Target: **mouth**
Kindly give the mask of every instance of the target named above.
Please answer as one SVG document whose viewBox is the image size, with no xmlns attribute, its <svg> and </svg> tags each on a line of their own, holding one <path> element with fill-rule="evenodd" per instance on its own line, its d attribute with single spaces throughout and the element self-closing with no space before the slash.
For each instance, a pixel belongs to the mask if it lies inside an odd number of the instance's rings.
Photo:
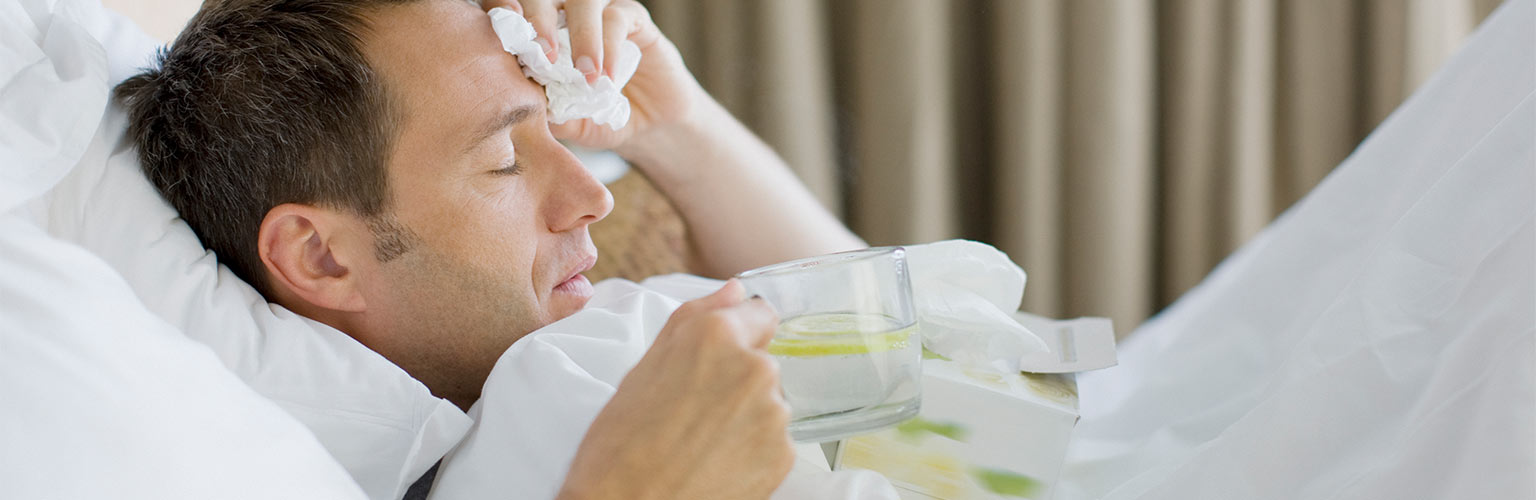
<svg viewBox="0 0 1536 500">
<path fill-rule="evenodd" d="M 592 286 L 590 282 L 582 273 L 592 268 L 595 264 L 597 256 L 593 255 L 588 255 L 569 269 L 569 273 L 566 278 L 554 287 L 554 291 L 583 296 L 590 296 L 592 293 Z"/>
</svg>

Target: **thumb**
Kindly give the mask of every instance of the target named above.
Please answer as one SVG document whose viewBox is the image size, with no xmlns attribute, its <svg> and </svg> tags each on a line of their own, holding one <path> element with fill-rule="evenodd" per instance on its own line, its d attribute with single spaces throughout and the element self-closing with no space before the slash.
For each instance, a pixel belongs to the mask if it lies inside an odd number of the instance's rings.
<svg viewBox="0 0 1536 500">
<path fill-rule="evenodd" d="M 701 299 L 701 301 L 705 302 L 714 307 L 726 307 L 738 304 L 746 300 L 744 287 L 738 279 L 732 278 L 727 281 L 720 289 Z"/>
</svg>

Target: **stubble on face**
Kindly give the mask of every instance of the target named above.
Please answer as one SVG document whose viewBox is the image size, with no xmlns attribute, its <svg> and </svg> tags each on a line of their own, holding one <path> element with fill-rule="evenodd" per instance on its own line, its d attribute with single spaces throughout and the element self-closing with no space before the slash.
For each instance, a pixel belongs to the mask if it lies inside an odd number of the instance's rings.
<svg viewBox="0 0 1536 500">
<path fill-rule="evenodd" d="M 503 276 L 497 269 L 459 260 L 437 251 L 429 244 L 418 244 L 409 252 L 381 266 L 380 270 L 394 291 L 391 295 L 399 302 L 386 305 L 394 332 L 388 345 L 371 346 L 421 381 L 437 395 L 465 408 L 477 400 L 484 382 L 502 353 L 520 338 L 553 320 L 537 310 L 529 310 L 527 305 L 536 302 L 525 289 L 515 286 L 516 276 Z"/>
<path fill-rule="evenodd" d="M 367 217 L 366 223 L 374 239 L 375 258 L 382 263 L 387 263 L 410 251 L 419 242 L 420 237 L 397 220 L 391 212 L 378 215 Z"/>
<path fill-rule="evenodd" d="M 476 134 L 521 107 L 542 110 L 543 90 L 523 76 L 513 57 L 503 51 L 483 12 L 460 2 L 441 0 L 392 6 L 374 13 L 366 48 L 399 109 L 401 127 L 389 165 L 393 217 L 372 226 L 377 260 L 358 267 L 369 299 L 353 335 L 421 381 L 437 395 L 464 407 L 474 402 L 500 355 L 521 337 L 580 308 L 584 300 L 551 289 L 592 252 L 585 224 L 602 218 L 612 201 L 571 155 L 550 136 L 542 112 L 528 114 L 487 135 Z M 505 159 L 527 168 L 516 174 L 501 174 Z M 597 186 L 573 184 L 584 180 Z"/>
</svg>

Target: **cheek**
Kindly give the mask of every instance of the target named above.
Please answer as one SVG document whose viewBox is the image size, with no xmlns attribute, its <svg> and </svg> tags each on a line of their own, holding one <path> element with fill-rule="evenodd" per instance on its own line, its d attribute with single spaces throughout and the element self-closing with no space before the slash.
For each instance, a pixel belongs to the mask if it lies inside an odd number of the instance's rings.
<svg viewBox="0 0 1536 500">
<path fill-rule="evenodd" d="M 543 324 L 544 318 L 536 299 L 525 286 L 519 286 L 497 275 L 498 270 L 459 261 L 445 255 L 435 254 L 423 248 L 385 266 L 390 286 L 381 291 L 380 319 L 390 325 L 391 336 L 384 340 L 388 345 L 371 346 L 394 359 L 417 359 L 417 364 L 434 368 L 472 366 L 483 366 L 487 371 L 503 351 L 521 336 Z"/>
<path fill-rule="evenodd" d="M 503 322 L 519 319 L 536 319 L 541 297 L 530 284 L 529 271 L 534 254 L 533 248 L 516 245 L 473 243 L 455 245 L 452 251 L 433 241 L 421 241 L 414 250 L 380 268 L 385 278 L 386 291 L 398 310 L 443 324 L 467 321 L 501 329 L 511 326 Z M 466 242 L 480 239 L 466 236 L 456 240 Z M 469 328 L 473 325 L 459 324 L 455 328 Z"/>
<path fill-rule="evenodd" d="M 447 258 L 481 267 L 497 269 L 498 274 L 505 274 L 510 266 L 527 269 L 536 249 L 534 210 L 536 203 L 521 179 L 485 176 L 440 199 L 437 203 L 423 203 L 435 207 L 423 211 L 421 219 L 423 239 Z"/>
<path fill-rule="evenodd" d="M 504 277 L 508 275 L 519 275 L 526 281 L 537 253 L 539 228 L 536 203 L 521 183 L 515 179 L 506 182 L 509 186 L 489 193 L 469 205 L 463 218 L 465 222 L 456 233 L 448 236 L 472 248 L 471 253 L 486 260 L 476 260 L 482 265 L 497 268 Z"/>
</svg>

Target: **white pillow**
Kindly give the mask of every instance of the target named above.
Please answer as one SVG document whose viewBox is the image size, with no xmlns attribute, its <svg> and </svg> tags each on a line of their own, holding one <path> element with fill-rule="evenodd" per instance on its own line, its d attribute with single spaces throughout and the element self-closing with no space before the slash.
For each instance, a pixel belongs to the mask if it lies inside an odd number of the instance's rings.
<svg viewBox="0 0 1536 500">
<path fill-rule="evenodd" d="M 470 425 L 468 417 L 454 405 L 431 395 L 427 388 L 394 364 L 343 333 L 270 304 L 216 260 L 143 176 L 132 145 L 125 143 L 125 113 L 115 104 L 109 106 L 101 127 L 82 161 L 52 192 L 48 207 L 48 231 L 56 237 L 86 247 L 118 271 L 150 310 L 216 352 L 225 365 L 260 394 L 270 398 L 307 425 L 373 498 L 399 498 L 407 487 L 455 444 Z"/>
<path fill-rule="evenodd" d="M 0 158 L 0 213 L 6 212 L 41 194 L 61 178 L 84 152 L 100 119 L 106 96 L 107 77 L 101 48 L 75 19 L 79 16 L 53 16 L 53 7 L 40 0 L 0 3 L 0 77 Z M 74 2 L 64 2 L 66 10 Z"/>
<path fill-rule="evenodd" d="M 291 498 L 295 497 L 360 498 L 362 493 L 303 427 L 239 381 L 204 347 L 190 341 L 144 309 L 120 277 L 93 255 L 50 237 L 22 216 L 18 207 L 46 191 L 80 159 L 100 122 L 108 79 L 101 47 L 85 33 L 81 13 L 90 6 L 71 1 L 26 0 L 0 3 L 0 263 L 0 438 L 0 482 L 9 498 Z"/>
<path fill-rule="evenodd" d="M 207 348 L 189 340 L 140 305 L 122 279 L 98 258 L 79 248 L 56 240 L 14 213 L 0 215 L 0 388 L 5 407 L 0 418 L 0 482 L 7 498 L 116 498 L 131 499 L 274 498 L 363 498 L 363 493 L 303 426 L 234 377 Z"/>
<path fill-rule="evenodd" d="M 87 249 L 118 271 L 150 310 L 192 338 L 212 348 L 227 367 L 259 393 L 269 398 L 306 425 L 372 498 L 399 498 L 407 487 L 458 442 L 470 424 L 468 417 L 454 405 L 431 395 L 427 388 L 395 365 L 340 332 L 267 303 L 251 287 L 220 266 L 170 206 L 160 198 L 142 174 L 132 146 L 124 141 L 125 115 L 116 105 L 110 105 L 78 165 L 50 192 L 44 205 L 48 232 Z M 127 21 L 96 6 L 84 6 L 95 16 L 111 16 L 118 20 L 95 25 L 117 36 L 111 46 L 132 52 L 108 54 L 108 67 L 147 60 L 143 51 L 155 42 L 132 41 L 133 36 L 146 37 L 140 31 L 121 28 Z M 90 98 L 105 99 L 105 88 L 99 83 Z M 105 72 L 98 61 L 96 71 Z"/>
</svg>

